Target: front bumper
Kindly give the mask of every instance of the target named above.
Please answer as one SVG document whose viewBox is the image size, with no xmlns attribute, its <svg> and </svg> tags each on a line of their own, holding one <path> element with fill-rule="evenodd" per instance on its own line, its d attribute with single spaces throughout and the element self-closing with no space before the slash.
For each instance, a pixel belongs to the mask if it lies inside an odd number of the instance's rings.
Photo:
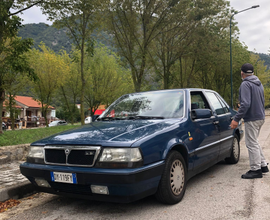
<svg viewBox="0 0 270 220">
<path fill-rule="evenodd" d="M 21 173 L 25 176 L 36 186 L 37 190 L 50 193 L 94 200 L 102 201 L 128 203 L 140 199 L 153 194 L 156 192 L 164 167 L 164 160 L 144 167 L 132 169 L 111 169 L 89 168 L 75 167 L 57 166 L 38 164 L 24 163 L 20 165 Z M 77 184 L 61 183 L 51 181 L 51 171 L 55 172 L 76 173 Z M 94 194 L 91 190 L 91 185 L 99 185 L 108 187 L 109 195 Z M 37 186 L 35 178 L 47 180 L 51 188 Z"/>
</svg>

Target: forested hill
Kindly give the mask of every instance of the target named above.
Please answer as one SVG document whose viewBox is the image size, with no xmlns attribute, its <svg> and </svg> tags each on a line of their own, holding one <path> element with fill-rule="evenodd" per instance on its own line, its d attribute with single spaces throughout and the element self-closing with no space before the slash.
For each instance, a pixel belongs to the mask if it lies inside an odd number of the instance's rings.
<svg viewBox="0 0 270 220">
<path fill-rule="evenodd" d="M 44 23 L 41 23 L 37 24 L 27 24 L 22 27 L 19 31 L 18 35 L 23 38 L 33 38 L 34 40 L 34 47 L 37 48 L 40 43 L 40 42 L 44 42 L 46 46 L 50 47 L 50 48 L 56 52 L 59 52 L 59 50 L 63 49 L 67 51 L 68 52 L 70 52 L 72 43 L 71 41 L 66 34 L 67 30 L 68 29 L 57 29 Z M 260 58 L 265 61 L 265 65 L 270 69 L 270 55 L 259 53 Z M 101 39 L 96 39 L 98 38 L 94 36 L 94 37 L 97 42 L 101 42 L 106 45 L 108 46 L 108 43 Z M 109 37 L 108 36 L 104 36 L 105 33 L 103 33 L 104 39 Z"/>
<path fill-rule="evenodd" d="M 66 34 L 67 29 L 57 29 L 44 23 L 41 23 L 37 24 L 27 24 L 19 30 L 18 36 L 23 38 L 32 38 L 34 41 L 34 47 L 37 48 L 40 43 L 41 42 L 45 43 L 45 45 L 49 47 L 56 52 L 59 52 L 59 50 L 63 49 L 67 51 L 68 53 L 71 49 L 71 45 L 72 45 L 71 41 Z"/>
<path fill-rule="evenodd" d="M 262 61 L 263 59 L 264 61 L 264 65 L 267 66 L 268 69 L 270 69 L 270 55 L 265 54 L 261 53 L 259 53 L 259 55 Z"/>
<path fill-rule="evenodd" d="M 66 34 L 68 30 L 64 28 L 60 29 L 58 29 L 52 26 L 48 25 L 44 23 L 39 23 L 37 24 L 27 24 L 23 26 L 25 27 L 20 28 L 19 31 L 18 36 L 23 38 L 32 38 L 34 41 L 34 47 L 37 48 L 40 43 L 41 42 L 46 43 L 44 44 L 53 50 L 53 51 L 58 52 L 62 49 L 66 50 L 69 53 L 71 50 L 72 45 L 72 41 Z M 99 38 L 94 32 L 93 36 L 94 40 L 98 43 L 100 43 L 104 44 L 111 49 L 114 49 L 109 46 L 109 42 L 105 40 L 111 38 L 104 32 L 102 32 L 102 40 L 100 36 Z"/>
</svg>

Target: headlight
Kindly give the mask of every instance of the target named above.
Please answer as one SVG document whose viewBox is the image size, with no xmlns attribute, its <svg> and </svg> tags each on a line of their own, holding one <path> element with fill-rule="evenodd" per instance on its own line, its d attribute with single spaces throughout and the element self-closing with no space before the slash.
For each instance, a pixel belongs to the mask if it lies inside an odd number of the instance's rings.
<svg viewBox="0 0 270 220">
<path fill-rule="evenodd" d="M 44 158 L 44 152 L 43 154 L 44 147 L 32 146 L 30 146 L 29 153 L 28 152 L 28 157 L 39 158 Z"/>
<path fill-rule="evenodd" d="M 44 163 L 44 147 L 42 146 L 43 147 L 37 146 L 30 146 L 27 158 L 27 162 L 34 163 Z"/>
<path fill-rule="evenodd" d="M 142 156 L 140 151 L 139 148 L 104 148 L 104 149 L 98 163 L 97 164 L 98 167 L 109 168 L 131 168 L 138 167 L 142 166 L 143 162 Z"/>
<path fill-rule="evenodd" d="M 122 162 L 133 162 L 142 160 L 142 157 L 140 152 L 138 148 L 105 148 L 102 153 L 100 160 L 100 161 L 107 162 L 113 161 Z"/>
</svg>

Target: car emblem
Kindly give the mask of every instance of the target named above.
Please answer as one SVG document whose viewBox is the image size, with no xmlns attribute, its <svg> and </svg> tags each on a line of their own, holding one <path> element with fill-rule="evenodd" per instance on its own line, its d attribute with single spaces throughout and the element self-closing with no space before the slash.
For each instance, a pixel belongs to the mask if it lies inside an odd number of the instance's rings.
<svg viewBox="0 0 270 220">
<path fill-rule="evenodd" d="M 65 149 L 65 154 L 68 155 L 69 155 L 70 151 L 69 149 Z"/>
<path fill-rule="evenodd" d="M 93 151 L 85 151 L 85 155 L 87 156 L 91 156 L 95 154 L 94 153 Z"/>
</svg>

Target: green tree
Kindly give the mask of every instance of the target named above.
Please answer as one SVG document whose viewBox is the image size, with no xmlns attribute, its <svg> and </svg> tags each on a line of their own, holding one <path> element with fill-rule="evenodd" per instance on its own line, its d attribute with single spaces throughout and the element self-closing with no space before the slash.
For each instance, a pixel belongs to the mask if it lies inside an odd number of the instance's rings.
<svg viewBox="0 0 270 220">
<path fill-rule="evenodd" d="M 192 43 L 188 46 L 186 51 L 180 55 L 171 68 L 171 83 L 170 88 L 196 87 L 212 89 L 219 92 L 228 102 L 231 98 L 230 89 L 230 71 L 229 48 L 229 32 L 228 28 L 230 11 L 225 7 L 226 3 L 222 4 L 219 4 L 219 7 L 215 7 L 217 11 L 211 10 L 211 6 L 207 7 L 210 11 L 205 16 L 196 26 L 190 38 L 192 39 Z M 237 40 L 237 27 L 233 26 L 234 37 L 232 42 L 233 62 L 233 90 L 234 100 L 237 100 L 238 96 L 238 89 L 241 79 L 239 76 L 239 70 L 242 64 L 250 59 L 250 54 L 245 46 Z M 204 11 L 202 7 L 201 9 L 202 13 Z M 209 3 L 210 1 L 205 2 Z"/>
<path fill-rule="evenodd" d="M 59 114 L 63 114 L 65 119 L 71 122 L 72 124 L 78 120 L 78 109 L 76 104 L 78 101 L 80 97 L 81 86 L 80 75 L 80 63 L 79 59 L 80 55 L 80 51 L 76 50 L 73 50 L 71 54 L 71 58 L 68 54 L 64 54 L 65 63 L 69 66 L 69 70 L 66 74 L 66 76 L 63 84 L 60 85 L 59 94 L 59 96 L 62 102 L 62 111 L 59 111 Z"/>
<path fill-rule="evenodd" d="M 264 87 L 265 102 L 265 106 L 269 106 L 270 104 L 270 70 L 267 69 L 267 66 L 266 66 L 264 61 L 259 58 L 261 57 L 257 54 L 251 53 L 250 56 L 250 62 L 254 67 L 254 73 L 260 80 Z"/>
<path fill-rule="evenodd" d="M 18 72 L 10 72 L 9 77 L 6 81 L 6 85 L 7 85 L 5 92 L 6 92 L 6 99 L 5 103 L 6 109 L 9 113 L 12 124 L 11 127 L 13 131 L 15 128 L 15 118 L 19 116 L 21 111 L 21 109 L 18 110 L 16 107 L 16 103 L 15 98 L 17 94 L 21 91 L 27 83 L 28 79 L 27 77 L 22 74 Z"/>
<path fill-rule="evenodd" d="M 124 0 L 112 0 L 108 9 L 107 26 L 111 34 L 113 34 L 118 51 L 121 57 L 123 57 L 127 67 L 131 69 L 132 78 L 135 90 L 137 92 L 141 90 L 142 84 L 145 78 L 146 73 L 148 73 L 151 68 L 149 55 L 149 51 L 154 39 L 160 34 L 161 30 L 165 30 L 170 19 L 168 19 L 171 15 L 173 9 L 180 1 L 149 0 L 145 1 L 140 0 L 136 1 Z"/>
<path fill-rule="evenodd" d="M 0 122 L 2 125 L 2 119 L 3 103 L 5 99 L 5 81 L 10 71 L 14 71 L 23 73 L 27 73 L 31 77 L 35 77 L 34 74 L 28 66 L 26 60 L 22 56 L 23 53 L 29 50 L 32 44 L 32 40 L 28 39 L 23 40 L 16 38 L 17 32 L 19 27 L 21 27 L 21 19 L 17 15 L 22 12 L 30 8 L 43 2 L 44 1 L 18 0 L 9 0 L 7 1 L 0 1 L 0 114 L 1 112 Z M 2 133 L 2 126 L 0 127 L 0 133 Z M 11 12 L 12 9 L 15 12 Z"/>
<path fill-rule="evenodd" d="M 170 70 L 176 62 L 184 57 L 190 56 L 192 54 L 193 44 L 199 43 L 201 39 L 198 38 L 202 37 L 198 33 L 201 28 L 207 31 L 212 31 L 209 27 L 221 30 L 227 27 L 228 13 L 227 7 L 228 3 L 223 0 L 216 1 L 212 0 L 207 1 L 179 1 L 175 7 L 171 9 L 171 14 L 165 18 L 167 26 L 161 30 L 159 35 L 154 39 L 153 50 L 151 50 L 153 64 L 155 68 L 155 72 L 163 79 L 163 88 L 166 89 L 172 87 L 174 80 L 173 71 Z M 210 37 L 209 42 L 214 37 L 209 34 L 206 37 Z M 182 78 L 181 84 L 183 84 L 183 76 Z M 191 79 L 187 76 L 187 80 Z"/>
<path fill-rule="evenodd" d="M 0 54 L 0 111 L 1 113 L 0 122 L 2 125 L 2 120 L 3 104 L 5 100 L 6 96 L 5 95 L 5 91 L 10 88 L 10 87 L 14 81 L 14 77 L 16 77 L 16 74 L 26 74 L 32 79 L 36 79 L 36 76 L 32 70 L 29 65 L 28 60 L 24 54 L 26 52 L 30 49 L 32 44 L 32 40 L 28 39 L 22 40 L 16 37 L 14 38 L 7 39 L 2 46 L 0 45 L 1 49 Z M 2 133 L 2 126 L 0 127 L 0 133 Z"/>
<path fill-rule="evenodd" d="M 86 88 L 85 99 L 88 106 L 91 110 L 91 114 L 92 116 L 99 105 L 104 104 L 107 106 L 113 102 L 117 98 L 122 95 L 126 93 L 133 92 L 132 80 L 131 80 L 129 72 L 120 66 L 120 58 L 116 54 L 109 50 L 105 47 L 98 47 L 95 49 L 95 53 L 93 57 L 89 56 L 86 59 L 87 84 Z"/>
<path fill-rule="evenodd" d="M 47 113 L 52 101 L 52 98 L 55 94 L 59 87 L 63 82 L 65 80 L 65 76 L 69 69 L 68 65 L 65 63 L 65 59 L 66 55 L 65 53 L 59 55 L 55 54 L 52 50 L 48 49 L 43 43 L 40 46 L 41 52 L 40 50 L 32 49 L 29 53 L 29 58 L 31 61 L 31 67 L 33 68 L 39 79 L 33 85 L 33 91 L 38 101 L 40 101 L 42 108 L 42 115 L 45 119 L 46 123 L 46 126 L 48 126 Z"/>
<path fill-rule="evenodd" d="M 84 124 L 84 97 L 86 86 L 86 80 L 84 68 L 84 60 L 86 54 L 93 54 L 93 39 L 90 37 L 93 32 L 100 24 L 99 18 L 100 12 L 103 8 L 106 1 L 102 0 L 77 0 L 73 1 L 51 0 L 49 4 L 45 4 L 44 10 L 49 16 L 51 20 L 55 21 L 54 25 L 59 28 L 63 28 L 64 27 L 68 28 L 67 34 L 73 41 L 77 49 L 80 50 L 81 55 L 80 64 L 81 91 L 80 97 L 81 109 L 81 124 Z"/>
</svg>

